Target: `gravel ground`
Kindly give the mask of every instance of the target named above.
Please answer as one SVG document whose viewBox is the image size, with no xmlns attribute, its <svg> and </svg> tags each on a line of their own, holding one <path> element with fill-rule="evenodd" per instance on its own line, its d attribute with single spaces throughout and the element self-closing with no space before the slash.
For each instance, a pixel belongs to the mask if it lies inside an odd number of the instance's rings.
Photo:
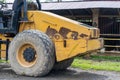
<svg viewBox="0 0 120 80">
<path fill-rule="evenodd" d="M 75 68 L 68 68 L 68 70 L 64 71 L 51 71 L 47 76 L 41 77 L 34 77 L 20 76 L 15 74 L 8 65 L 9 64 L 2 64 L 4 63 L 0 64 L 0 80 L 120 80 L 120 72 L 115 72 L 103 71 L 87 70 L 83 70 Z"/>
</svg>

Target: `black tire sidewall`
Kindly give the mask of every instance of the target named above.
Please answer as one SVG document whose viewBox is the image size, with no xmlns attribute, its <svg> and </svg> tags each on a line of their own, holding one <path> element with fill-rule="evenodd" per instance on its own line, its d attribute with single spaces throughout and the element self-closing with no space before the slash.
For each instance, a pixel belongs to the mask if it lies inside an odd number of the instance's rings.
<svg viewBox="0 0 120 80">
<path fill-rule="evenodd" d="M 54 70 L 64 70 L 68 68 L 69 66 L 70 68 L 70 66 L 74 60 L 74 58 L 72 58 L 58 62 L 55 63 L 53 69 Z"/>
</svg>

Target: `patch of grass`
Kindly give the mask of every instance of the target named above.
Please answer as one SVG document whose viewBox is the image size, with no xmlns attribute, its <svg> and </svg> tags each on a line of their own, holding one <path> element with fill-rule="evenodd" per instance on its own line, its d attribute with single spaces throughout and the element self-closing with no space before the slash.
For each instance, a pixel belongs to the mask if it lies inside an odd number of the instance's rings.
<svg viewBox="0 0 120 80">
<path fill-rule="evenodd" d="M 102 61 L 98 62 L 100 61 L 87 60 L 79 58 L 76 58 L 72 64 L 72 67 L 77 68 L 85 69 L 90 70 L 90 69 L 99 70 L 103 70 L 116 71 L 120 71 L 120 62 L 104 61 Z"/>
<path fill-rule="evenodd" d="M 5 62 L 9 63 L 9 61 L 4 60 L 0 60 L 0 63 L 5 63 Z"/>
<path fill-rule="evenodd" d="M 120 61 L 120 56 L 104 56 L 96 55 L 92 55 L 89 57 L 93 60 L 105 60 L 116 61 Z"/>
</svg>

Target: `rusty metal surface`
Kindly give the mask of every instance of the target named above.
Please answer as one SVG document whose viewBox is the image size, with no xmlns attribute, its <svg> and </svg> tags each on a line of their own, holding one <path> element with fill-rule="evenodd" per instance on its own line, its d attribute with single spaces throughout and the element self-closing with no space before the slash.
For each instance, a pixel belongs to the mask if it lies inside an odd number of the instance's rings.
<svg viewBox="0 0 120 80">
<path fill-rule="evenodd" d="M 58 32 L 56 29 L 52 28 L 49 26 L 48 27 L 46 33 L 49 37 L 54 38 L 52 37 L 58 38 L 56 35 L 57 34 L 59 34 L 59 38 L 61 36 L 65 39 L 68 39 L 67 35 L 71 32 L 71 36 L 68 36 L 74 39 L 75 40 L 77 40 L 79 35 L 78 32 L 74 31 L 71 30 L 63 27 L 62 26 Z M 86 37 L 86 35 L 83 35 L 83 37 Z M 84 33 L 80 34 L 80 37 L 82 34 Z"/>
</svg>

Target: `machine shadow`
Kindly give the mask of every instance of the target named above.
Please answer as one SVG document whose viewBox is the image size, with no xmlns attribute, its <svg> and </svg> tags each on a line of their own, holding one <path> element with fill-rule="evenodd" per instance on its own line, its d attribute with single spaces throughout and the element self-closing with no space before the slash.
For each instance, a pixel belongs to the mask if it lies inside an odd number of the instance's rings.
<svg viewBox="0 0 120 80">
<path fill-rule="evenodd" d="M 11 75 L 9 76 L 12 77 L 13 79 L 20 78 L 18 79 L 23 79 L 27 80 L 25 79 L 34 80 L 32 79 L 36 80 L 40 80 L 38 79 L 43 80 L 105 80 L 109 77 L 105 76 L 103 75 L 105 74 L 102 75 L 94 73 L 93 74 L 91 70 L 91 72 L 85 71 L 78 69 L 68 68 L 70 69 L 64 70 L 56 70 L 58 71 L 53 70 L 47 75 L 43 77 L 35 77 L 21 76 L 14 73 L 16 72 L 12 71 L 12 70 L 10 66 L 11 65 L 5 65 L 1 64 L 3 65 L 0 64 L 0 75 L 3 74 Z M 6 78 L 4 75 L 2 78 Z M 9 77 L 8 75 L 7 79 Z"/>
</svg>

